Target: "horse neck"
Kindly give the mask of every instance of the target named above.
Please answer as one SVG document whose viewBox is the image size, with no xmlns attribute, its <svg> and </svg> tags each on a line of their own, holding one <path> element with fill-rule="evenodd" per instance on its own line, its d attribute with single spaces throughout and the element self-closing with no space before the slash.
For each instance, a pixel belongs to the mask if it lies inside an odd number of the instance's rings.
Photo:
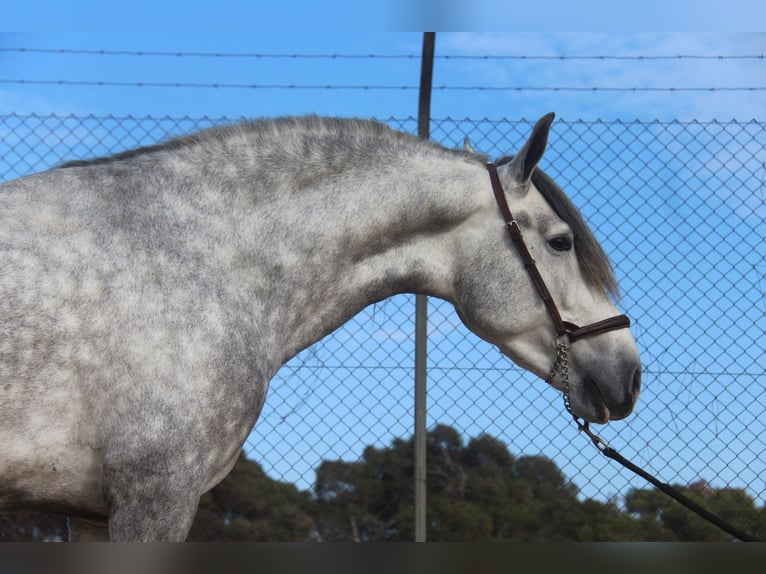
<svg viewBox="0 0 766 574">
<path fill-rule="evenodd" d="M 481 184 L 486 188 L 486 178 L 480 165 L 458 160 L 406 158 L 400 161 L 365 171 L 355 171 L 303 190 L 276 194 L 268 208 L 269 221 L 261 220 L 261 241 L 267 242 L 265 263 L 259 271 L 269 275 L 259 279 L 259 300 L 265 307 L 261 311 L 284 361 L 323 337 L 368 305 L 398 293 L 409 292 L 449 298 L 451 283 L 449 275 L 452 252 L 450 238 L 482 202 Z"/>
</svg>

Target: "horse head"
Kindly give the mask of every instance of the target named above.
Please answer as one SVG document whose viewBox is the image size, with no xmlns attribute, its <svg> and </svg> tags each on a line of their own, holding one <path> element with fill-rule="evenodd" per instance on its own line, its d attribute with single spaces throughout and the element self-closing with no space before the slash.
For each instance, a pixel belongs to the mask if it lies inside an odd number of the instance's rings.
<svg viewBox="0 0 766 574">
<path fill-rule="evenodd" d="M 459 249 L 463 263 L 455 277 L 455 304 L 458 314 L 469 329 L 494 344 L 516 364 L 536 374 L 566 394 L 566 404 L 574 416 L 600 423 L 625 418 L 633 409 L 640 389 L 641 369 L 637 346 L 629 330 L 627 317 L 619 315 L 613 301 L 619 294 L 609 261 L 577 210 L 554 182 L 537 167 L 546 147 L 553 114 L 548 114 L 537 122 L 527 142 L 515 156 L 502 159 L 491 165 L 487 183 L 492 181 L 497 201 L 485 200 L 478 216 L 467 220 Z"/>
</svg>

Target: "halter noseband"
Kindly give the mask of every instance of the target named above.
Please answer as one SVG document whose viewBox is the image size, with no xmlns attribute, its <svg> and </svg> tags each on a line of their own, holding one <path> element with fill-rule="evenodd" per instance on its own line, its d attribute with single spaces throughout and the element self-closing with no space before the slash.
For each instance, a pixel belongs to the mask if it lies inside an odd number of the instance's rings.
<svg viewBox="0 0 766 574">
<path fill-rule="evenodd" d="M 504 219 L 511 238 L 519 253 L 537 291 L 544 303 L 554 323 L 558 337 L 564 342 L 557 341 L 557 354 L 551 372 L 546 381 L 550 382 L 554 375 L 559 371 L 564 387 L 564 400 L 567 410 L 572 413 L 569 403 L 569 391 L 567 366 L 568 351 L 570 343 L 578 339 L 605 333 L 610 331 L 630 327 L 630 319 L 623 314 L 582 326 L 563 320 L 559 311 L 524 241 L 519 224 L 512 215 L 506 200 L 503 188 L 498 175 L 497 166 L 493 163 L 487 163 L 487 167 L 496 201 Z"/>
</svg>

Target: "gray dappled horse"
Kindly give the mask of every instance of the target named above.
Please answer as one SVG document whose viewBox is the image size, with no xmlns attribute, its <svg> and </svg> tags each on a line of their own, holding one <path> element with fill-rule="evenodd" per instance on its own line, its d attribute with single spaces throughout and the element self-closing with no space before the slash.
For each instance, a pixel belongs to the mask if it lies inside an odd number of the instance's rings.
<svg viewBox="0 0 766 574">
<path fill-rule="evenodd" d="M 70 539 L 184 540 L 194 517 L 200 496 L 228 475 L 261 410 L 270 380 L 286 360 L 332 331 L 369 304 L 401 292 L 428 294 L 451 302 L 467 326 L 518 364 L 562 389 L 564 377 L 550 368 L 562 336 L 506 232 L 483 155 L 447 149 L 370 121 L 311 117 L 254 121 L 215 129 L 107 158 L 75 162 L 0 185 L 0 507 L 69 514 Z M 609 263 L 576 209 L 537 165 L 545 149 L 553 113 L 537 122 L 527 143 L 515 157 L 498 162 L 499 201 L 506 201 L 563 319 L 579 324 L 597 322 L 616 313 L 610 297 L 618 291 Z M 601 424 L 630 414 L 640 387 L 640 361 L 630 330 L 611 327 L 596 336 L 572 340 L 566 363 L 568 395 L 573 415 Z"/>
</svg>

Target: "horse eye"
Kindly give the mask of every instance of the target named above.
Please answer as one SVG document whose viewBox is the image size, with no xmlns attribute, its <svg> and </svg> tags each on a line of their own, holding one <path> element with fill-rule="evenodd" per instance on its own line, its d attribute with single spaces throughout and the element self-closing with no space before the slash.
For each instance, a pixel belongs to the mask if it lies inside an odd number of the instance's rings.
<svg viewBox="0 0 766 574">
<path fill-rule="evenodd" d="M 568 251 L 572 249 L 572 240 L 567 236 L 560 236 L 552 239 L 548 242 L 549 246 L 553 249 L 557 251 Z"/>
</svg>

